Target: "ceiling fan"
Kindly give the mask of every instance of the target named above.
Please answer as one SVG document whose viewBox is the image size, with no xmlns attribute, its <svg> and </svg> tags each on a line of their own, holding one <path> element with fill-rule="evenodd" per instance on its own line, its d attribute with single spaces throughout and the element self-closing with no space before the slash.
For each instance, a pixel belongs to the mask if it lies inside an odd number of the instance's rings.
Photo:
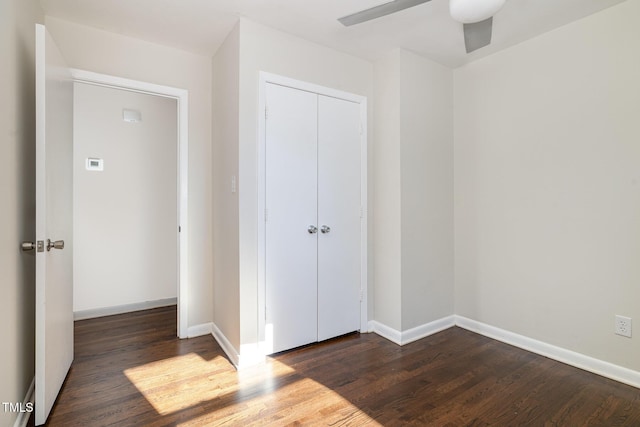
<svg viewBox="0 0 640 427">
<path fill-rule="evenodd" d="M 450 12 L 453 19 L 463 24 L 466 52 L 469 53 L 491 43 L 493 15 L 501 9 L 506 0 L 449 0 Z M 432 0 L 395 0 L 342 17 L 337 20 L 346 26 L 350 26 L 378 18 L 425 3 Z"/>
</svg>

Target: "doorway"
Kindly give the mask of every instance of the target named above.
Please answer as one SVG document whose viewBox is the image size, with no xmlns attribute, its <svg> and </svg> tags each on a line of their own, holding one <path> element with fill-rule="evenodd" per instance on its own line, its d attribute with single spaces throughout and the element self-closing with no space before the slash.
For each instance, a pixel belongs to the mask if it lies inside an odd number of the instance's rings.
<svg viewBox="0 0 640 427">
<path fill-rule="evenodd" d="M 80 215 L 75 219 L 78 243 L 74 275 L 79 282 L 74 292 L 74 312 L 92 313 L 85 308 L 98 304 L 106 307 L 92 311 L 106 315 L 177 303 L 177 333 L 180 338 L 188 337 L 187 312 L 187 178 L 188 172 L 187 151 L 187 91 L 78 70 L 71 70 L 77 90 L 76 100 L 91 111 L 82 112 L 79 118 L 88 122 L 84 126 L 76 124 L 74 133 L 83 140 L 75 150 L 74 173 L 79 180 L 74 187 L 75 209 Z M 111 123 L 105 122 L 102 129 L 90 129 L 99 122 L 90 123 L 104 108 L 110 108 Z M 90 289 L 93 273 L 100 289 Z M 116 283 L 117 274 L 108 277 L 113 270 L 118 270 L 121 282 Z M 107 227 L 98 227 L 101 215 Z"/>
</svg>

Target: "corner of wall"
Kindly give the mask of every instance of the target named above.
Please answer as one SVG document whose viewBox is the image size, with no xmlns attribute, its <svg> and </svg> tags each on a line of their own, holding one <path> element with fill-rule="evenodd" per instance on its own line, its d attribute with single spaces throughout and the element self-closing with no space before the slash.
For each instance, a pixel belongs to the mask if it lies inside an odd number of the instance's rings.
<svg viewBox="0 0 640 427">
<path fill-rule="evenodd" d="M 452 70 L 403 49 L 395 49 L 374 64 L 375 94 L 374 156 L 375 214 L 374 226 L 375 282 L 375 320 L 401 331 L 453 314 L 453 133 Z"/>
<path fill-rule="evenodd" d="M 213 273 L 212 284 L 212 293 L 213 321 L 218 331 L 230 340 L 232 347 L 239 348 L 240 344 L 239 247 L 239 207 L 238 192 L 233 192 L 232 184 L 240 188 L 238 159 L 239 147 L 239 102 L 240 21 L 230 32 L 212 59 L 212 150 L 211 154 L 212 194 Z"/>
</svg>

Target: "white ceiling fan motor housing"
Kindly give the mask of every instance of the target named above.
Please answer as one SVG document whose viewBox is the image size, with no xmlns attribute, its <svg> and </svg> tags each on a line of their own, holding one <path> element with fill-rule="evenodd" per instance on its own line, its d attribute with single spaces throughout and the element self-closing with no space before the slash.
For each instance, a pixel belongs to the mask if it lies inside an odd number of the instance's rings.
<svg viewBox="0 0 640 427">
<path fill-rule="evenodd" d="M 469 24 L 483 21 L 491 17 L 501 9 L 505 3 L 506 0 L 450 0 L 450 13 L 453 19 L 464 24 Z"/>
</svg>

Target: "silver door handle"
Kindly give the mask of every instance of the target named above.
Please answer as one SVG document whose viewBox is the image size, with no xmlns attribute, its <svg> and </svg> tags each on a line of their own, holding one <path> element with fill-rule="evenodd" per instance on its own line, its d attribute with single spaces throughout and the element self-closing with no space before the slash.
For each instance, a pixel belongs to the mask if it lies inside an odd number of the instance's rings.
<svg viewBox="0 0 640 427">
<path fill-rule="evenodd" d="M 57 249 L 64 249 L 64 240 L 52 241 L 49 239 L 47 239 L 47 246 L 46 244 L 47 251 L 50 251 L 52 248 Z"/>
<path fill-rule="evenodd" d="M 324 224 L 321 228 L 321 233 L 326 234 L 330 232 L 331 230 L 331 228 L 329 226 L 325 225 Z"/>
<path fill-rule="evenodd" d="M 27 241 L 25 241 L 21 243 L 21 247 L 22 251 L 28 251 L 33 250 L 36 248 L 36 244 L 33 242 Z"/>
<path fill-rule="evenodd" d="M 312 225 L 310 225 L 307 230 L 309 234 L 313 234 L 317 233 L 318 230 L 316 226 Z"/>
</svg>

